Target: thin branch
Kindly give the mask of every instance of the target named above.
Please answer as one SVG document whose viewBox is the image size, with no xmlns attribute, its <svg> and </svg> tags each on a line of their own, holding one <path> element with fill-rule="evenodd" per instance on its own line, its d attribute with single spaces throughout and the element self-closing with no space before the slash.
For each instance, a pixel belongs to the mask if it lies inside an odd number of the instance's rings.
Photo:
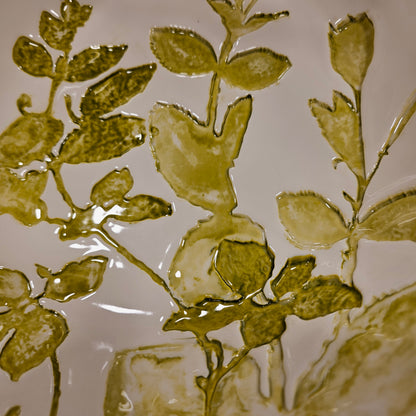
<svg viewBox="0 0 416 416">
<path fill-rule="evenodd" d="M 50 358 L 52 365 L 54 383 L 54 387 L 52 401 L 49 416 L 57 416 L 58 412 L 59 402 L 61 392 L 60 388 L 61 376 L 58 359 L 57 358 L 56 352 L 54 352 L 51 356 Z"/>
</svg>

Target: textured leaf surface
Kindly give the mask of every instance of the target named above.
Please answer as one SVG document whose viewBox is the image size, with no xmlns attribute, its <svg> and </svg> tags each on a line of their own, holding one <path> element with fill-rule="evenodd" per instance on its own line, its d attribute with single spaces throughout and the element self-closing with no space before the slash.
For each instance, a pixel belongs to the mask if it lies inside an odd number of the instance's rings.
<svg viewBox="0 0 416 416">
<path fill-rule="evenodd" d="M 320 196 L 311 192 L 294 194 L 290 193 L 282 193 L 277 196 L 277 200 L 280 219 L 285 228 L 289 238 L 293 244 L 300 247 L 317 248 L 326 248 L 347 237 L 349 232 L 342 216 L 338 209 L 327 200 Z"/>
<path fill-rule="evenodd" d="M 48 177 L 48 172 L 41 173 L 33 171 L 28 172 L 23 180 L 5 169 L 0 169 L 0 214 L 9 214 L 25 225 L 30 226 L 38 223 L 45 218 L 47 211 L 46 204 L 40 199 L 46 186 Z"/>
<path fill-rule="evenodd" d="M 251 113 L 253 99 L 249 96 L 239 99 L 229 107 L 219 136 L 213 133 L 212 128 L 208 127 L 188 113 L 173 105 L 166 105 L 158 104 L 153 110 L 150 116 L 151 145 L 156 161 L 157 168 L 165 178 L 178 196 L 186 199 L 193 204 L 215 212 L 220 211 L 230 211 L 236 204 L 234 192 L 228 171 L 233 165 L 233 161 L 238 155 Z"/>
<path fill-rule="evenodd" d="M 354 174 L 363 178 L 365 177 L 364 164 L 364 149 L 359 130 L 359 117 L 350 100 L 340 93 L 335 91 L 333 95 L 333 101 L 334 105 L 333 109 L 318 100 L 310 100 L 309 104 L 312 112 L 316 118 L 321 129 L 323 135 L 342 161 L 346 163 L 349 168 Z"/>
<path fill-rule="evenodd" d="M 44 10 L 41 15 L 39 26 L 39 32 L 41 36 L 49 46 L 57 50 L 66 51 L 70 50 L 72 41 L 73 41 L 76 31 L 72 28 L 67 25 L 63 20 L 58 18 L 54 16 L 50 13 Z"/>
<path fill-rule="evenodd" d="M 23 313 L 19 325 L 16 325 L 15 332 L 7 342 L 0 354 L 0 367 L 10 375 L 12 381 L 18 381 L 23 374 L 31 369 L 36 367 L 53 354 L 58 346 L 62 343 L 68 333 L 68 329 L 65 321 L 61 316 L 54 312 L 37 306 L 33 306 Z"/>
<path fill-rule="evenodd" d="M 255 31 L 259 29 L 268 23 L 274 21 L 278 20 L 279 18 L 288 16 L 290 12 L 284 11 L 282 12 L 270 13 L 266 14 L 262 13 L 257 13 L 251 16 L 244 25 L 245 33 L 249 33 Z"/>
<path fill-rule="evenodd" d="M 405 240 L 416 241 L 416 191 L 409 192 L 397 195 L 373 207 L 360 223 L 356 232 L 359 237 L 377 241 L 403 241 Z"/>
<path fill-rule="evenodd" d="M 53 64 L 52 57 L 43 45 L 27 37 L 21 36 L 16 42 L 13 49 L 13 59 L 17 66 L 24 71 L 32 76 L 43 77 L 45 76 L 52 77 L 53 73 Z"/>
<path fill-rule="evenodd" d="M 92 190 L 90 198 L 93 203 L 106 209 L 110 209 L 116 204 L 122 202 L 125 195 L 133 187 L 134 181 L 128 168 L 124 168 L 121 170 L 114 170 L 105 176 L 105 177 L 95 184 Z"/>
<path fill-rule="evenodd" d="M 215 256 L 215 268 L 220 276 L 229 287 L 235 292 L 245 297 L 252 295 L 263 289 L 264 285 L 271 275 L 274 262 L 274 254 L 267 246 L 252 242 L 239 242 L 227 240 L 223 240 L 220 244 L 217 252 Z"/>
<path fill-rule="evenodd" d="M 42 114 L 29 114 L 20 117 L 7 128 L 0 136 L 0 165 L 6 166 L 12 168 L 17 168 L 28 164 L 35 160 L 42 161 L 62 137 L 64 127 L 62 121 L 56 119 L 50 116 Z"/>
<path fill-rule="evenodd" d="M 70 82 L 76 82 L 89 80 L 94 78 L 103 73 L 118 63 L 124 55 L 127 49 L 127 45 L 123 45 L 119 46 L 107 46 L 91 47 L 84 50 L 75 56 L 69 61 L 66 80 Z"/>
<path fill-rule="evenodd" d="M 91 256 L 79 262 L 72 262 L 68 264 L 60 271 L 56 273 L 52 273 L 49 269 L 39 265 L 37 267 L 37 271 L 40 277 L 48 279 L 45 289 L 45 297 L 61 302 L 65 302 L 88 295 L 96 291 L 102 283 L 104 274 L 108 260 L 108 258 L 101 256 Z"/>
<path fill-rule="evenodd" d="M 196 33 L 186 29 L 170 27 L 164 28 L 152 28 L 150 36 L 150 45 L 154 54 L 163 66 L 172 72 L 180 74 L 193 75 L 199 75 L 208 73 L 215 70 L 217 65 L 215 52 L 209 42 Z"/>
<path fill-rule="evenodd" d="M 72 164 L 87 163 L 98 162 L 122 156 L 125 153 L 143 143 L 146 130 L 144 120 L 137 117 L 121 115 L 117 115 L 106 118 L 89 118 L 82 122 L 80 128 L 76 129 L 67 136 L 61 147 L 59 156 L 62 162 Z"/>
<path fill-rule="evenodd" d="M 170 286 L 177 297 L 181 298 L 185 305 L 193 306 L 202 301 L 207 297 L 218 299 L 230 300 L 238 298 L 224 282 L 217 273 L 214 267 L 212 267 L 215 253 L 220 243 L 225 239 L 232 241 L 249 242 L 256 242 L 261 245 L 265 245 L 265 238 L 263 229 L 248 218 L 243 216 L 233 215 L 225 218 L 214 216 L 207 220 L 199 222 L 197 226 L 189 231 L 183 239 L 169 269 L 169 278 Z"/>
<path fill-rule="evenodd" d="M 70 25 L 77 28 L 83 26 L 89 18 L 92 10 L 92 6 L 88 5 L 82 5 L 76 0 L 64 0 L 61 4 L 61 14 L 64 20 Z"/>
<path fill-rule="evenodd" d="M 270 49 L 262 48 L 257 48 L 239 53 L 232 58 L 224 67 L 223 71 L 224 79 L 232 86 L 247 90 L 257 90 L 265 88 L 279 81 L 291 66 L 289 59 L 285 56 L 277 54 Z"/>
<path fill-rule="evenodd" d="M 121 69 L 112 74 L 90 87 L 88 89 L 84 97 L 82 98 L 80 107 L 83 114 L 88 115 L 94 114 L 101 115 L 108 113 L 114 110 L 118 107 L 125 104 L 135 96 L 144 91 L 148 83 L 151 79 L 156 69 L 156 64 L 147 64 L 145 65 L 128 69 Z"/>
<path fill-rule="evenodd" d="M 331 62 L 335 71 L 340 74 L 351 87 L 356 90 L 360 89 L 366 75 L 369 66 L 372 60 L 374 49 L 374 27 L 372 22 L 365 13 L 353 17 L 349 16 L 343 20 L 338 22 L 335 26 L 330 25 L 329 40 L 331 55 Z"/>
<path fill-rule="evenodd" d="M 29 298 L 30 292 L 30 283 L 24 274 L 19 271 L 9 269 L 5 268 L 0 268 L 0 306 L 14 306 L 24 300 Z"/>
<path fill-rule="evenodd" d="M 305 283 L 309 280 L 316 263 L 314 256 L 298 256 L 296 257 L 289 258 L 277 277 L 271 282 L 271 288 L 277 299 L 278 299 L 288 293 L 300 290 Z"/>
</svg>

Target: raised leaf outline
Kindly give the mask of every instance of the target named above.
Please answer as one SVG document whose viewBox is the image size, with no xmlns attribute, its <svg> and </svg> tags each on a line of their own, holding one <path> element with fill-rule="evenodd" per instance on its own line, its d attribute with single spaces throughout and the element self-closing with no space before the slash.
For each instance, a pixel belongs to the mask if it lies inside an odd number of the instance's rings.
<svg viewBox="0 0 416 416">
<path fill-rule="evenodd" d="M 221 242 L 215 255 L 214 265 L 216 270 L 225 283 L 236 293 L 244 297 L 251 297 L 263 289 L 264 285 L 271 275 L 274 263 L 274 254 L 267 245 L 261 245 L 255 242 L 245 242 L 231 241 L 226 239 Z"/>
<path fill-rule="evenodd" d="M 56 17 L 47 11 L 43 11 L 41 15 L 39 26 L 39 32 L 41 36 L 48 45 L 53 48 L 58 50 L 65 51 L 70 50 L 72 41 L 73 41 L 76 31 L 71 27 L 66 24 L 62 19 Z"/>
<path fill-rule="evenodd" d="M 89 18 L 92 10 L 92 6 L 88 5 L 82 5 L 76 0 L 64 0 L 61 4 L 61 14 L 65 22 L 66 22 L 71 26 L 76 28 L 84 26 L 84 25 Z"/>
<path fill-rule="evenodd" d="M 217 66 L 217 59 L 213 48 L 208 41 L 195 32 L 185 29 L 173 27 L 167 27 L 163 28 L 152 28 L 150 35 L 150 44 L 152 51 L 162 65 L 170 71 L 178 74 L 193 75 L 202 75 L 216 70 Z"/>
<path fill-rule="evenodd" d="M 200 122 L 197 118 L 174 105 L 157 104 L 150 115 L 151 146 L 156 162 L 156 166 L 178 196 L 184 198 L 193 204 L 214 212 L 232 210 L 236 205 L 235 193 L 228 172 L 233 165 L 233 161 L 238 155 L 251 113 L 252 107 L 252 99 L 250 95 L 239 99 L 228 107 L 220 134 L 215 134 L 212 128 Z"/>
<path fill-rule="evenodd" d="M 30 283 L 26 276 L 22 272 L 1 267 L 0 270 L 0 307 L 13 307 L 17 305 L 23 301 L 28 300 L 30 295 Z"/>
<path fill-rule="evenodd" d="M 125 104 L 138 94 L 142 93 L 153 76 L 156 69 L 156 64 L 146 64 L 141 66 L 128 69 L 120 69 L 87 89 L 87 91 L 81 101 L 80 107 L 81 111 L 85 116 L 90 115 L 103 115 L 108 113 Z"/>
<path fill-rule="evenodd" d="M 66 302 L 76 298 L 83 297 L 93 293 L 98 289 L 102 282 L 108 259 L 103 256 L 91 256 L 79 262 L 72 262 L 68 264 L 61 270 L 53 274 L 51 270 L 43 266 L 37 265 L 37 272 L 40 277 L 47 279 L 45 290 L 44 297 L 52 299 L 61 302 Z"/>
<path fill-rule="evenodd" d="M 416 241 L 416 191 L 413 190 L 408 192 L 399 194 L 392 197 L 371 208 L 360 222 L 355 232 L 357 237 L 377 241 L 403 241 L 405 240 Z"/>
<path fill-rule="evenodd" d="M 251 91 L 263 89 L 278 82 L 289 69 L 292 65 L 286 56 L 280 55 L 269 49 L 265 48 L 253 48 L 235 55 L 226 63 L 222 69 L 222 73 L 226 82 L 232 86 Z"/>
<path fill-rule="evenodd" d="M 31 226 L 36 224 L 43 220 L 47 214 L 47 207 L 45 203 L 41 198 L 47 183 L 49 173 L 45 172 L 29 171 L 24 178 L 20 178 L 6 169 L 0 169 L 0 214 L 9 214 L 22 223 L 27 226 Z"/>
<path fill-rule="evenodd" d="M 21 414 L 21 407 L 19 406 L 14 406 L 8 410 L 5 415 L 6 416 L 20 416 Z"/>
<path fill-rule="evenodd" d="M 333 108 L 315 99 L 309 100 L 309 105 L 314 116 L 317 120 L 323 135 L 342 161 L 346 164 L 353 173 L 359 177 L 365 178 L 364 151 L 363 143 L 360 134 L 359 117 L 350 100 L 341 93 L 334 91 L 333 96 Z"/>
<path fill-rule="evenodd" d="M 40 77 L 53 77 L 53 64 L 52 57 L 43 45 L 25 36 L 20 36 L 13 47 L 13 59 L 17 66 L 25 72 L 33 76 Z"/>
<path fill-rule="evenodd" d="M 320 195 L 310 192 L 290 193 L 280 193 L 277 197 L 277 201 L 280 220 L 285 228 L 289 239 L 295 245 L 302 248 L 327 248 L 348 236 L 350 232 L 339 209 Z"/>
<path fill-rule="evenodd" d="M 0 165 L 6 166 L 12 168 L 17 168 L 28 164 L 36 160 L 43 161 L 57 143 L 61 139 L 64 129 L 63 122 L 48 115 L 32 113 L 21 116 L 8 127 L 0 136 Z"/>
</svg>

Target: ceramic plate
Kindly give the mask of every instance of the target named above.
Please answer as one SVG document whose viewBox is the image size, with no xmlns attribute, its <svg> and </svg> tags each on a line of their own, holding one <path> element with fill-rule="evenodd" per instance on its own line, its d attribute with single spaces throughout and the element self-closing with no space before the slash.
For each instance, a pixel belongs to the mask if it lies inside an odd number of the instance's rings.
<svg viewBox="0 0 416 416">
<path fill-rule="evenodd" d="M 86 4 L 73 0 L 17 0 L 0 5 L 1 101 L 0 178 L 0 416 L 94 416 L 335 415 L 415 415 L 416 261 L 415 121 L 416 51 L 414 46 L 416 5 L 413 1 L 247 0 L 92 0 Z"/>
</svg>

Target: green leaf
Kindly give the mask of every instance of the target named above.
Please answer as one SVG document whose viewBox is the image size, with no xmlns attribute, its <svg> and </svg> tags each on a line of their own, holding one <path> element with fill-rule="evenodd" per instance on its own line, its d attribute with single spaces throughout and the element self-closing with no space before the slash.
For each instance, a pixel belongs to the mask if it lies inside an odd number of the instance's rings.
<svg viewBox="0 0 416 416">
<path fill-rule="evenodd" d="M 0 165 L 6 166 L 12 168 L 18 168 L 28 164 L 36 160 L 43 161 L 46 155 L 50 154 L 53 148 L 62 137 L 64 126 L 62 122 L 48 115 L 31 113 L 20 117 L 7 128 L 0 136 Z"/>
<path fill-rule="evenodd" d="M 230 1 L 226 0 L 208 0 L 208 3 L 221 18 L 223 24 L 228 30 L 233 32 L 237 36 L 239 37 L 244 34 L 243 26 L 244 14 L 241 10 L 233 5 Z"/>
<path fill-rule="evenodd" d="M 255 48 L 237 54 L 231 58 L 229 62 L 225 64 L 222 69 L 224 78 L 229 85 L 246 90 L 260 90 L 278 82 L 288 70 L 291 66 L 289 59 L 285 56 L 277 54 L 271 50 L 266 48 Z"/>
<path fill-rule="evenodd" d="M 91 47 L 82 51 L 71 59 L 68 64 L 66 80 L 70 82 L 78 82 L 92 79 L 103 73 L 118 63 L 124 55 L 127 49 L 127 45 L 121 45 L 119 46 L 107 46 Z"/>
<path fill-rule="evenodd" d="M 265 25 L 270 22 L 275 21 L 282 17 L 288 17 L 290 12 L 284 11 L 283 12 L 279 12 L 267 14 L 261 13 L 257 13 L 250 17 L 244 25 L 245 33 L 249 33 L 257 30 L 261 28 Z"/>
<path fill-rule="evenodd" d="M 309 105 L 314 116 L 317 120 L 323 135 L 342 161 L 346 163 L 350 170 L 356 175 L 365 179 L 364 156 L 364 150 L 362 140 L 360 136 L 359 117 L 350 100 L 339 92 L 334 91 L 333 96 L 333 101 L 334 105 L 333 109 L 327 105 L 315 99 L 309 101 Z"/>
<path fill-rule="evenodd" d="M 30 295 L 30 283 L 24 274 L 19 271 L 9 269 L 0 267 L 0 307 L 6 306 L 13 307 L 25 300 L 28 300 Z"/>
<path fill-rule="evenodd" d="M 68 135 L 60 147 L 59 159 L 65 163 L 73 164 L 98 162 L 122 156 L 133 148 L 143 144 L 146 130 L 144 120 L 137 117 L 121 115 L 117 115 L 106 118 L 99 118 L 94 117 L 85 119 L 81 124 L 80 128 L 73 131 Z"/>
<path fill-rule="evenodd" d="M 105 209 L 109 209 L 118 203 L 122 202 L 125 195 L 130 191 L 133 186 L 134 181 L 128 168 L 124 168 L 121 170 L 114 170 L 105 176 L 105 177 L 95 184 L 92 190 L 90 199 L 94 204 L 102 207 Z"/>
<path fill-rule="evenodd" d="M 210 299 L 206 299 L 194 307 L 185 308 L 173 314 L 166 322 L 163 327 L 163 330 L 168 331 L 174 330 L 183 331 L 189 331 L 202 336 L 206 335 L 208 332 L 221 329 L 235 321 L 243 319 L 249 307 L 246 303 L 235 301 L 222 301 Z"/>
<path fill-rule="evenodd" d="M 357 238 L 363 238 L 376 241 L 403 241 L 405 240 L 416 241 L 416 191 L 412 190 L 392 197 L 371 208 L 360 222 L 358 227 L 355 231 Z"/>
<path fill-rule="evenodd" d="M 360 307 L 362 302 L 362 296 L 358 290 L 341 282 L 338 276 L 335 275 L 331 276 L 321 276 L 310 279 L 303 287 L 302 289 L 296 292 L 296 297 L 292 305 L 293 309 L 293 313 L 302 319 L 307 320 L 327 315 L 340 310 Z"/>
<path fill-rule="evenodd" d="M 150 116 L 151 145 L 156 162 L 156 166 L 178 196 L 186 199 L 191 203 L 213 212 L 232 210 L 236 205 L 235 193 L 228 172 L 233 165 L 233 161 L 238 155 L 251 113 L 252 107 L 252 100 L 251 95 L 240 99 L 229 106 L 219 135 L 215 134 L 211 127 L 205 125 L 189 113 L 173 105 L 158 104 L 154 108 Z"/>
<path fill-rule="evenodd" d="M 220 243 L 225 239 L 232 241 L 249 242 L 256 242 L 261 245 L 265 245 L 265 238 L 264 231 L 259 225 L 254 223 L 247 217 L 239 215 L 221 216 L 214 215 L 207 220 L 199 221 L 197 226 L 189 231 L 182 240 L 169 268 L 169 284 L 174 294 L 187 306 L 193 306 L 208 297 L 226 300 L 234 300 L 242 297 L 236 296 L 220 277 L 213 266 L 215 254 Z"/>
<path fill-rule="evenodd" d="M 219 245 L 215 258 L 214 266 L 220 276 L 229 287 L 236 293 L 246 297 L 252 296 L 262 290 L 272 271 L 274 262 L 274 255 L 267 245 L 263 245 L 253 242 L 244 242 L 232 241 L 225 239 Z"/>
<path fill-rule="evenodd" d="M 25 72 L 33 76 L 40 77 L 46 76 L 51 77 L 53 76 L 53 63 L 51 55 L 48 52 L 43 45 L 27 37 L 22 36 L 18 38 L 13 48 L 13 59 L 17 66 Z"/>
<path fill-rule="evenodd" d="M 31 369 L 36 367 L 53 354 L 66 337 L 68 333 L 68 329 L 64 318 L 55 312 L 43 308 L 39 306 L 29 306 L 25 312 L 20 316 L 21 321 L 16 325 L 14 334 L 9 339 L 0 353 L 0 367 L 10 375 L 12 381 L 17 382 L 23 374 Z"/>
<path fill-rule="evenodd" d="M 110 75 L 104 79 L 90 87 L 88 89 L 84 97 L 82 98 L 80 107 L 81 111 L 84 115 L 93 115 L 91 114 L 102 115 L 108 113 L 114 110 L 118 107 L 125 104 L 138 94 L 144 91 L 148 83 L 151 79 L 156 69 L 156 64 L 147 64 L 138 67 L 127 69 L 121 69 Z"/>
<path fill-rule="evenodd" d="M 374 48 L 374 27 L 372 22 L 364 12 L 354 17 L 349 15 L 346 19 L 337 22 L 334 26 L 330 24 L 329 40 L 331 55 L 331 62 L 335 71 L 340 74 L 349 85 L 355 90 L 360 90 L 373 56 Z"/>
<path fill-rule="evenodd" d="M 162 65 L 170 71 L 175 73 L 189 75 L 203 75 L 215 70 L 217 66 L 216 57 L 214 50 L 210 43 L 198 34 L 190 30 L 173 27 L 167 27 L 163 28 L 152 28 L 150 35 L 150 44 L 152 51 Z"/>
<path fill-rule="evenodd" d="M 6 416 L 20 416 L 21 414 L 21 407 L 19 406 L 14 406 L 8 410 L 5 415 Z"/>
<path fill-rule="evenodd" d="M 103 281 L 103 277 L 108 261 L 108 257 L 98 256 L 91 256 L 79 262 L 72 262 L 66 265 L 63 269 L 56 273 L 52 273 L 51 270 L 43 266 L 37 265 L 37 272 L 39 276 L 48 280 L 46 284 L 44 297 L 52 299 L 61 302 L 65 302 L 91 294 L 97 290 Z"/>
<path fill-rule="evenodd" d="M 277 196 L 277 200 L 280 219 L 286 230 L 289 240 L 295 245 L 301 248 L 327 248 L 348 236 L 349 232 L 342 215 L 337 207 L 332 204 L 321 196 L 309 191 L 310 192 L 292 193 L 281 193 Z"/>
<path fill-rule="evenodd" d="M 73 40 L 76 33 L 76 30 L 70 26 L 69 26 L 62 20 L 54 16 L 50 13 L 44 10 L 41 15 L 39 26 L 39 31 L 41 36 L 49 46 L 55 49 L 63 51 L 69 51 L 71 48 L 71 44 Z"/>
<path fill-rule="evenodd" d="M 44 201 L 40 199 L 43 193 L 47 183 L 48 176 L 48 172 L 41 172 L 31 171 L 26 174 L 25 178 L 20 178 L 5 169 L 0 169 L 0 214 L 10 214 L 17 220 L 27 226 L 31 226 L 40 222 L 47 216 L 47 207 Z"/>
<path fill-rule="evenodd" d="M 244 319 L 241 324 L 241 333 L 246 346 L 251 349 L 267 344 L 280 337 L 286 329 L 285 319 L 288 311 L 284 305 L 278 303 L 261 306 L 256 306 L 254 310 L 250 313 Z"/>
<path fill-rule="evenodd" d="M 306 282 L 310 279 L 312 272 L 316 264 L 315 257 L 310 255 L 305 256 L 300 256 L 289 258 L 277 277 L 271 282 L 271 288 L 277 299 L 279 299 L 286 294 L 291 292 L 295 292 L 301 289 Z"/>
<path fill-rule="evenodd" d="M 88 5 L 83 5 L 81 6 L 77 0 L 64 0 L 61 4 L 61 14 L 64 20 L 71 26 L 75 28 L 82 27 L 86 22 L 89 18 L 92 10 L 92 6 Z"/>
</svg>

